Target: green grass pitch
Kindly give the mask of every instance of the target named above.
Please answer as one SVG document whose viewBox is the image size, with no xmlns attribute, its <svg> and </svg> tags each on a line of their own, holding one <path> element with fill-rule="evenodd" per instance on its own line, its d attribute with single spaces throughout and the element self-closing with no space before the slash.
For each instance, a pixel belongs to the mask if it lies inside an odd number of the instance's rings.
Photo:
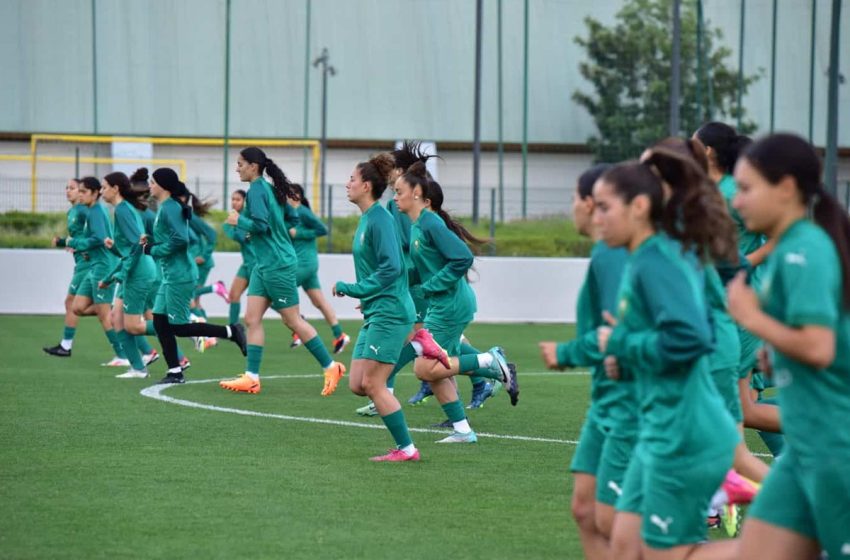
<svg viewBox="0 0 850 560">
<path fill-rule="evenodd" d="M 504 392 L 468 415 L 476 432 L 556 441 L 481 437 L 477 445 L 436 445 L 441 433 L 413 432 L 423 457 L 420 463 L 374 464 L 366 459 L 391 447 L 392 440 L 377 418 L 358 418 L 353 410 L 367 402 L 349 392 L 346 376 L 333 396 L 321 398 L 322 379 L 315 363 L 304 348 L 288 350 L 289 337 L 280 321 L 268 321 L 263 388 L 259 396 L 223 392 L 214 381 L 170 387 L 160 394 L 192 403 L 268 414 L 261 417 L 183 406 L 146 397 L 140 393 L 165 373 L 163 359 L 152 366 L 152 380 L 122 380 L 112 377 L 123 370 L 100 366 L 112 353 L 95 319 L 81 320 L 71 359 L 49 358 L 40 347 L 56 343 L 62 331 L 62 317 L 2 316 L 0 376 L 0 558 L 511 558 L 582 558 L 578 535 L 569 513 L 570 480 L 568 466 L 588 402 L 589 376 L 545 373 L 537 351 L 537 341 L 569 338 L 573 327 L 527 324 L 470 326 L 466 335 L 482 350 L 501 343 L 520 369 L 521 395 L 518 407 L 511 407 Z M 194 365 L 186 374 L 190 381 L 212 380 L 236 375 L 245 367 L 241 353 L 227 341 L 201 355 L 185 340 L 180 343 Z M 445 417 L 434 399 L 422 406 L 403 406 L 411 428 L 427 430 Z M 419 386 L 409 368 L 401 374 L 395 392 L 404 402 Z M 286 419 L 280 416 L 356 423 L 341 425 Z M 463 397 L 468 402 L 470 385 L 466 378 L 458 378 Z M 325 341 L 331 339 L 327 325 L 315 323 Z M 358 323 L 344 323 L 354 340 Z M 351 346 L 341 357 L 348 364 Z"/>
</svg>

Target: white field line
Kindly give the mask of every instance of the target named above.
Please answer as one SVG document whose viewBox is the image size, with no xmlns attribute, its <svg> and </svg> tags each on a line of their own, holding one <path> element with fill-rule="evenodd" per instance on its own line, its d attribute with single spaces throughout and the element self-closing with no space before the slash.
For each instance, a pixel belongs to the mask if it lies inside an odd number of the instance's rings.
<svg viewBox="0 0 850 560">
<path fill-rule="evenodd" d="M 192 408 L 249 416 L 310 423 L 358 428 L 375 429 L 386 429 L 383 425 L 379 424 L 295 416 L 262 412 L 211 405 L 176 398 L 161 394 L 164 390 L 175 386 L 170 384 L 157 384 L 144 389 L 139 393 L 143 396 L 164 402 Z M 479 437 L 496 439 L 573 445 L 577 445 L 578 441 L 573 440 L 528 436 L 484 433 L 476 432 Z M 573 371 L 569 372 L 524 372 L 521 376 L 552 376 L 587 375 L 587 372 Z M 265 375 L 262 379 L 292 379 L 321 378 L 322 374 L 300 374 L 296 375 Z M 411 432 L 422 433 L 445 434 L 446 430 L 410 427 Z M 190 380 L 185 384 L 215 383 L 221 379 L 206 379 L 204 380 Z M 771 454 L 753 453 L 756 457 L 771 457 Z"/>
</svg>

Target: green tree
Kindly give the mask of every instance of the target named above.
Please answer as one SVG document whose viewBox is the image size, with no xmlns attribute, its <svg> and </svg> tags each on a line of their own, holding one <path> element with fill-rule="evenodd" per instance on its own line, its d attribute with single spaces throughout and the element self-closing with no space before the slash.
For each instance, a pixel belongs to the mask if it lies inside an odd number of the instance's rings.
<svg viewBox="0 0 850 560">
<path fill-rule="evenodd" d="M 598 160 L 614 162 L 637 157 L 645 147 L 668 135 L 672 40 L 672 0 L 628 0 L 617 16 L 613 26 L 607 27 L 591 17 L 584 19 L 588 29 L 588 37 L 576 37 L 575 42 L 586 50 L 589 60 L 580 64 L 580 72 L 593 86 L 593 94 L 575 91 L 572 98 L 592 115 L 600 134 L 587 140 Z M 697 60 L 697 0 L 683 0 L 681 7 L 681 95 L 680 118 L 682 133 L 689 135 L 705 121 L 715 119 L 738 122 L 737 98 L 738 80 L 737 69 L 729 66 L 730 49 L 722 44 L 722 31 L 705 24 L 702 38 L 703 56 Z M 743 92 L 762 75 L 762 69 L 756 74 L 743 77 Z M 755 131 L 755 123 L 742 118 L 741 133 Z"/>
</svg>

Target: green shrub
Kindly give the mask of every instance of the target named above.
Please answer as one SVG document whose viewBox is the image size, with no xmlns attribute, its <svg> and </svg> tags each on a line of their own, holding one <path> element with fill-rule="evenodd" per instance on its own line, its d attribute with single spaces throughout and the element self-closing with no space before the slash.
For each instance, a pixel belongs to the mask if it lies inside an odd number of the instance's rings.
<svg viewBox="0 0 850 560">
<path fill-rule="evenodd" d="M 579 235 L 571 221 L 565 217 L 548 217 L 538 219 L 522 220 L 496 224 L 494 241 L 482 248 L 482 255 L 544 257 L 585 257 L 589 255 L 592 241 Z M 52 237 L 66 235 L 65 213 L 42 214 L 19 212 L 0 213 L 0 247 L 13 248 L 50 248 Z M 360 216 L 334 217 L 332 224 L 326 224 L 332 229 L 330 248 L 327 237 L 317 240 L 319 252 L 340 253 L 350 253 L 353 239 Z M 216 229 L 219 235 L 217 246 L 217 251 L 234 252 L 239 250 L 238 244 L 225 236 L 222 227 L 227 215 L 223 210 L 211 211 L 207 219 Z M 479 238 L 489 239 L 489 222 L 483 220 L 475 227 L 468 218 L 460 218 L 461 223 Z"/>
</svg>

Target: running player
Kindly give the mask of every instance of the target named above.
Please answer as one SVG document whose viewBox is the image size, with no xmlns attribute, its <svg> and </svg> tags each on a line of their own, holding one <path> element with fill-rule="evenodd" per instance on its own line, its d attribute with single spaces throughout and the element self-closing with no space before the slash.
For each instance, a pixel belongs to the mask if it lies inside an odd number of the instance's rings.
<svg viewBox="0 0 850 560">
<path fill-rule="evenodd" d="M 239 244 L 242 258 L 242 262 L 231 284 L 229 295 L 230 306 L 229 311 L 229 320 L 231 324 L 239 322 L 241 311 L 241 297 L 247 289 L 250 278 L 255 262 L 255 257 L 250 242 L 250 233 L 226 222 L 223 226 L 224 234 Z M 231 193 L 231 209 L 239 214 L 243 211 L 247 194 L 244 190 L 240 189 Z"/>
<path fill-rule="evenodd" d="M 144 254 L 140 242 L 145 232 L 142 214 L 146 208 L 145 199 L 148 195 L 147 191 L 132 188 L 129 178 L 123 172 L 113 172 L 104 177 L 101 190 L 103 199 L 115 207 L 113 228 L 114 238 L 107 238 L 103 244 L 119 256 L 120 260 L 116 268 L 100 280 L 99 287 L 106 288 L 118 281 L 119 287 L 112 311 L 113 324 L 119 336 L 130 366 L 128 371 L 115 377 L 121 378 L 146 378 L 148 374 L 143 358 L 143 352 L 137 345 L 138 335 L 145 335 L 146 326 L 144 318 L 150 287 L 156 276 L 156 270 L 151 257 Z"/>
<path fill-rule="evenodd" d="M 354 394 L 370 397 L 396 445 L 387 454 L 371 457 L 372 461 L 390 462 L 417 461 L 421 458 L 410 435 L 404 414 L 398 401 L 387 387 L 387 381 L 412 328 L 415 318 L 414 306 L 410 296 L 399 236 L 394 226 L 392 217 L 378 202 L 387 186 L 387 181 L 393 166 L 393 159 L 388 154 L 381 154 L 356 165 L 346 186 L 347 198 L 363 212 L 352 242 L 356 277 L 356 283 L 336 282 L 332 291 L 335 296 L 359 298 L 364 321 L 354 348 L 350 370 L 349 387 Z M 425 351 L 445 352 L 428 337 L 423 339 Z"/>
<path fill-rule="evenodd" d="M 316 239 L 323 236 L 327 235 L 327 229 L 311 210 L 309 201 L 305 198 L 303 188 L 298 184 L 292 184 L 289 202 L 292 207 L 297 210 L 297 219 L 286 223 L 298 260 L 297 285 L 303 289 L 314 306 L 321 311 L 326 321 L 331 328 L 333 337 L 333 354 L 340 354 L 350 342 L 350 337 L 343 332 L 333 308 L 323 295 L 318 277 L 318 251 Z M 297 334 L 293 333 L 293 340 L 297 339 Z"/>
<path fill-rule="evenodd" d="M 124 355 L 120 340 L 112 325 L 110 310 L 114 295 L 114 288 L 100 289 L 97 283 L 111 271 L 118 259 L 103 245 L 106 238 L 112 237 L 110 222 L 106 210 L 100 202 L 100 182 L 94 177 L 83 177 L 80 183 L 78 201 L 89 208 L 84 230 L 76 237 L 59 238 L 56 244 L 60 247 L 69 247 L 88 256 L 89 269 L 77 292 L 72 308 L 75 314 L 79 316 L 90 314 L 93 310 L 101 323 L 107 338 L 115 353 L 115 358 L 101 365 L 121 367 L 130 365 Z"/>
<path fill-rule="evenodd" d="M 178 355 L 176 337 L 213 337 L 231 340 L 246 354 L 246 344 L 244 328 L 238 324 L 223 326 L 206 323 L 190 323 L 190 308 L 197 276 L 196 268 L 188 253 L 189 237 L 189 224 L 192 214 L 192 207 L 187 202 L 196 202 L 171 168 L 160 168 L 154 171 L 150 187 L 152 195 L 160 202 L 155 222 L 153 240 L 144 235 L 141 242 L 145 252 L 161 262 L 163 277 L 154 306 L 154 324 L 168 368 L 167 374 L 160 383 L 185 383 L 184 370 Z"/>
<path fill-rule="evenodd" d="M 743 527 L 740 559 L 816 559 L 821 549 L 833 559 L 847 556 L 850 549 L 850 433 L 845 424 L 850 414 L 850 223 L 845 209 L 821 185 L 821 163 L 814 148 L 802 138 L 789 134 L 776 134 L 760 140 L 746 150 L 734 173 L 739 188 L 733 203 L 749 229 L 767 236 L 776 245 L 764 265 L 755 290 L 748 287 L 742 274 L 729 285 L 729 312 L 742 326 L 770 346 L 786 448 L 780 459 L 774 463 Z"/>
<path fill-rule="evenodd" d="M 713 335 L 706 304 L 703 271 L 696 257 L 735 260 L 733 226 L 721 201 L 713 197 L 713 187 L 693 160 L 659 147 L 642 163 L 623 163 L 606 172 L 594 187 L 594 224 L 609 247 L 624 247 L 631 253 L 618 297 L 617 318 L 607 317 L 614 327 L 600 327 L 596 333 L 608 376 L 614 378 L 634 377 L 640 405 L 640 423 L 638 443 L 624 479 L 612 536 L 612 557 L 658 559 L 734 558 L 737 544 L 733 541 L 706 543 L 705 512 L 716 489 L 720 487 L 733 461 L 735 446 L 740 438 L 711 378 L 708 357 L 713 348 Z M 665 204 L 665 190 L 659 176 L 678 189 Z M 639 533 L 644 545 L 634 550 L 634 535 Z"/>
<path fill-rule="evenodd" d="M 68 249 L 73 255 L 75 263 L 74 270 L 64 304 L 65 308 L 65 317 L 63 333 L 59 344 L 51 347 L 44 347 L 43 351 L 51 355 L 59 357 L 70 357 L 74 338 L 79 319 L 78 315 L 73 312 L 73 303 L 75 296 L 82 285 L 90 266 L 88 254 L 81 252 L 75 252 Z M 69 237 L 80 237 L 85 227 L 88 211 L 88 206 L 78 202 L 79 194 L 79 179 L 74 178 L 69 180 L 65 188 L 66 198 L 71 205 L 67 213 L 67 228 Z M 52 241 L 52 246 L 57 247 L 59 238 L 55 237 Z"/>
<path fill-rule="evenodd" d="M 611 380 L 606 376 L 596 339 L 596 329 L 603 325 L 603 313 L 616 313 L 616 298 L 628 254 L 624 248 L 613 249 L 598 239 L 592 250 L 590 264 L 578 298 L 576 338 L 568 343 L 540 342 L 540 348 L 544 363 L 550 369 L 583 366 L 592 367 L 591 401 L 570 468 L 574 478 L 572 509 L 586 557 L 591 560 L 608 558 L 610 534 L 614 516 L 614 508 L 637 436 L 637 402 L 633 382 Z M 594 209 L 593 185 L 611 165 L 601 164 L 588 169 L 579 177 L 573 204 L 573 217 L 576 228 L 581 235 L 596 238 L 591 221 Z"/>
<path fill-rule="evenodd" d="M 345 372 L 345 367 L 332 359 L 316 330 L 299 313 L 296 279 L 297 269 L 297 257 L 284 221 L 284 214 L 294 214 L 295 210 L 287 203 L 291 184 L 281 169 L 258 147 L 249 147 L 241 151 L 236 165 L 241 181 L 250 183 L 245 206 L 242 213 L 231 211 L 226 223 L 240 228 L 250 234 L 256 260 L 249 283 L 248 304 L 245 320 L 248 330 L 247 364 L 245 374 L 235 379 L 221 382 L 220 387 L 237 392 L 258 393 L 261 389 L 259 375 L 265 339 L 262 317 L 269 307 L 278 312 L 286 326 L 305 341 L 305 346 L 323 369 L 325 382 L 321 394 L 326 397 L 333 393 Z M 262 177 L 265 172 L 272 180 L 271 184 Z"/>
</svg>

